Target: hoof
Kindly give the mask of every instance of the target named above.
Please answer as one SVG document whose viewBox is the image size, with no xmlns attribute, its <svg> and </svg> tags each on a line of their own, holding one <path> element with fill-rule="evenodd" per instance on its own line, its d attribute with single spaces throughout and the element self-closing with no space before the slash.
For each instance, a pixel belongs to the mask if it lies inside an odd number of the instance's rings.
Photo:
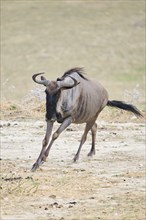
<svg viewBox="0 0 146 220">
<path fill-rule="evenodd" d="M 91 157 L 96 154 L 95 153 L 94 151 L 90 151 L 87 155 L 89 157 Z"/>
<path fill-rule="evenodd" d="M 31 169 L 32 173 L 33 171 L 34 173 L 39 166 L 38 163 L 34 163 Z"/>
<path fill-rule="evenodd" d="M 44 163 L 44 160 L 41 161 L 36 161 L 38 162 L 34 163 L 31 169 L 32 172 L 35 172 L 37 168 L 40 168 L 38 167 Z"/>
<path fill-rule="evenodd" d="M 79 158 L 78 154 L 77 156 L 76 154 L 73 160 L 74 162 L 78 162 L 77 161 Z"/>
</svg>

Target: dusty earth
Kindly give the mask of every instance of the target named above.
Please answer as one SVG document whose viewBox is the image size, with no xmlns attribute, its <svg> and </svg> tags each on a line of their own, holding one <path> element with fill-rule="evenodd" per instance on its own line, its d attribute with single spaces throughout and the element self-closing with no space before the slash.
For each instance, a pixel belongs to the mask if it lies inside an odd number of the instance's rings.
<svg viewBox="0 0 146 220">
<path fill-rule="evenodd" d="M 96 155 L 90 159 L 86 156 L 90 149 L 91 141 L 91 133 L 88 138 L 81 152 L 80 158 L 77 163 L 73 163 L 72 159 L 77 150 L 84 125 L 71 125 L 56 141 L 53 146 L 48 160 L 33 174 L 30 170 L 38 155 L 41 148 L 41 144 L 45 131 L 45 121 L 28 119 L 26 120 L 17 120 L 1 121 L 1 211 L 1 219 L 4 220 L 30 220 L 88 220 L 100 219 L 105 220 L 145 220 L 145 214 L 145 147 L 144 143 L 145 139 L 145 128 L 144 123 L 107 123 L 103 121 L 99 121 L 96 143 Z M 54 130 L 59 126 L 56 123 Z"/>
</svg>

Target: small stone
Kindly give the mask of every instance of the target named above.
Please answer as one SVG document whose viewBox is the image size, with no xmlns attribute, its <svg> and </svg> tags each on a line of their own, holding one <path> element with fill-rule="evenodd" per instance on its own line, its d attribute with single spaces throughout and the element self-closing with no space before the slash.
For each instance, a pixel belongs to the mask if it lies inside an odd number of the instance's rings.
<svg viewBox="0 0 146 220">
<path fill-rule="evenodd" d="M 48 197 L 55 199 L 56 197 L 56 195 L 51 195 Z"/>
<path fill-rule="evenodd" d="M 73 131 L 73 129 L 71 128 L 67 128 L 66 131 Z"/>
<path fill-rule="evenodd" d="M 87 171 L 84 169 L 79 170 L 82 172 L 83 172 Z"/>
<path fill-rule="evenodd" d="M 76 201 L 73 201 L 69 202 L 69 204 L 75 205 L 77 202 Z"/>
</svg>

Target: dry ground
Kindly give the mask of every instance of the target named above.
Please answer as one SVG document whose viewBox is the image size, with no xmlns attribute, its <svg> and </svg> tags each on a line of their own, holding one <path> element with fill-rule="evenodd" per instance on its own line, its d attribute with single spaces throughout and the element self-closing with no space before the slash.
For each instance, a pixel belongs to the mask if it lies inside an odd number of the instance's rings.
<svg viewBox="0 0 146 220">
<path fill-rule="evenodd" d="M 41 143 L 45 130 L 45 123 L 40 120 L 26 119 L 28 120 L 12 120 L 1 122 L 1 132 L 2 136 L 1 141 L 2 145 L 1 150 L 1 220 L 11 220 L 15 219 L 24 220 L 28 219 L 33 220 L 92 220 L 96 219 L 109 220 L 145 220 L 145 163 L 144 140 L 144 123 L 106 123 L 103 121 L 99 121 L 98 132 L 96 143 L 96 155 L 88 159 L 87 154 L 90 149 L 91 141 L 91 134 L 88 135 L 88 139 L 82 149 L 79 161 L 73 164 L 72 159 L 78 147 L 80 138 L 83 131 L 83 125 L 72 125 L 61 135 L 52 148 L 48 161 L 39 169 L 34 173 L 30 172 L 31 167 L 38 155 L 41 147 Z M 59 125 L 55 124 L 55 128 Z"/>
</svg>

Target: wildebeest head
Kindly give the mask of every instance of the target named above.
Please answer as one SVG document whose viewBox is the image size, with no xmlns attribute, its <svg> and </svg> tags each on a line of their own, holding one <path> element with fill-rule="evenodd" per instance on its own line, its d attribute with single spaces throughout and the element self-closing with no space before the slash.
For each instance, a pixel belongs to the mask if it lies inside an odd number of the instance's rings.
<svg viewBox="0 0 146 220">
<path fill-rule="evenodd" d="M 36 79 L 38 78 L 36 77 L 45 73 L 37 73 L 32 76 L 33 81 L 39 84 L 41 84 L 45 86 L 46 88 L 45 92 L 46 94 L 46 119 L 49 120 L 55 121 L 57 117 L 56 109 L 56 105 L 60 95 L 61 90 L 70 89 L 78 85 L 79 83 L 77 80 L 70 76 L 63 77 L 59 78 L 55 81 L 51 81 L 47 80 L 44 76 L 41 76 L 40 79 Z"/>
</svg>

